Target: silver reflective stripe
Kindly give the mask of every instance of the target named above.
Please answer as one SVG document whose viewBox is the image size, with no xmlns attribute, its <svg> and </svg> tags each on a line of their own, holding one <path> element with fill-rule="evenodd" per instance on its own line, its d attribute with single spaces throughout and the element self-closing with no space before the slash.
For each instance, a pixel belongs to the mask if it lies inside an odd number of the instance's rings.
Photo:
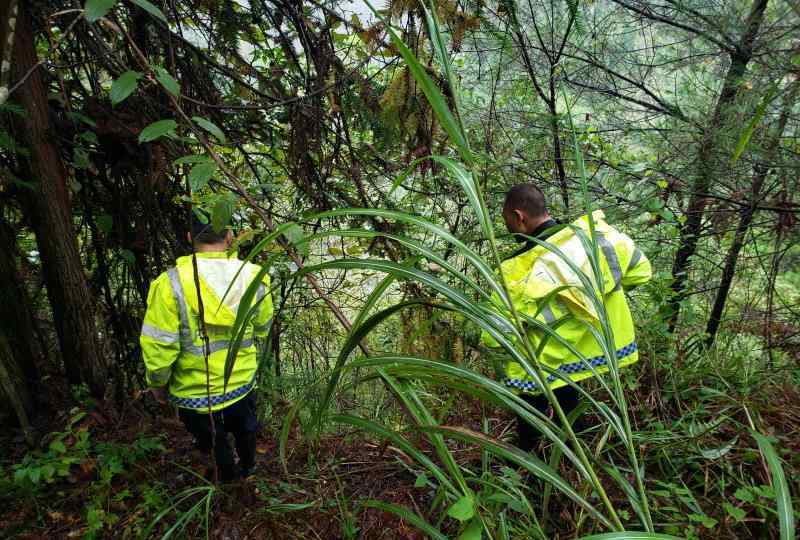
<svg viewBox="0 0 800 540">
<path fill-rule="evenodd" d="M 614 289 L 621 283 L 622 274 L 618 258 L 614 247 L 603 234 L 598 234 L 597 236 L 600 246 L 607 261 L 610 270 L 612 274 L 615 286 Z"/>
<path fill-rule="evenodd" d="M 209 354 L 213 354 L 220 351 L 227 350 L 232 341 L 224 340 L 209 342 Z M 203 346 L 194 344 L 182 344 L 182 350 L 187 353 L 199 356 L 204 356 Z M 253 339 L 251 338 L 241 340 L 239 347 L 240 350 L 253 346 Z"/>
<path fill-rule="evenodd" d="M 203 344 L 197 346 L 192 338 L 188 315 L 188 309 L 182 286 L 180 280 L 177 268 L 172 268 L 168 271 L 168 275 L 178 309 L 180 318 L 180 335 L 181 351 L 198 356 L 204 356 Z M 227 340 L 221 340 L 209 343 L 209 354 L 228 349 L 231 342 Z M 242 349 L 253 346 L 253 338 L 241 340 L 239 348 Z"/>
<path fill-rule="evenodd" d="M 171 375 L 171 367 L 166 367 L 161 369 L 153 370 L 148 370 L 149 379 L 154 385 L 161 386 L 169 382 Z"/>
<path fill-rule="evenodd" d="M 544 318 L 545 322 L 549 324 L 550 323 L 554 322 L 556 318 L 551 308 L 550 309 L 549 302 L 543 306 L 541 310 L 541 313 Z"/>
<path fill-rule="evenodd" d="M 147 337 L 154 339 L 162 343 L 175 343 L 179 341 L 180 337 L 178 333 L 174 332 L 166 331 L 146 323 L 142 325 L 141 335 Z"/>
<path fill-rule="evenodd" d="M 632 270 L 638 263 L 642 256 L 642 254 L 641 250 L 637 247 L 636 247 L 633 254 L 630 262 L 627 269 L 628 272 Z"/>
<path fill-rule="evenodd" d="M 179 311 L 180 321 L 180 329 L 181 343 L 182 347 L 192 343 L 191 333 L 188 318 L 186 301 L 180 280 L 177 268 L 174 267 L 168 270 L 168 276 L 173 292 L 174 297 Z"/>
<path fill-rule="evenodd" d="M 256 326 L 254 326 L 254 332 L 258 333 L 262 333 L 267 331 L 270 328 L 272 321 L 271 317 L 264 325 Z"/>
<path fill-rule="evenodd" d="M 262 282 L 257 289 L 256 297 L 256 301 L 259 302 L 265 297 L 266 293 L 266 288 L 265 286 Z"/>
</svg>

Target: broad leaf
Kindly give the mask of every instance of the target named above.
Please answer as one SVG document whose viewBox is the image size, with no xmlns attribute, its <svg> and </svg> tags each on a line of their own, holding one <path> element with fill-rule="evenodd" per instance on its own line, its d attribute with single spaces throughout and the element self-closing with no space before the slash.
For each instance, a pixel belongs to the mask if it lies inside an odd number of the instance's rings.
<svg viewBox="0 0 800 540">
<path fill-rule="evenodd" d="M 189 176 L 191 191 L 196 192 L 200 190 L 204 187 L 217 171 L 217 164 L 212 161 L 209 162 L 201 163 L 194 165 L 190 171 Z"/>
<path fill-rule="evenodd" d="M 192 120 L 214 136 L 220 143 L 226 143 L 226 138 L 224 134 L 221 129 L 212 122 L 202 117 L 194 116 L 193 115 Z"/>
<path fill-rule="evenodd" d="M 87 0 L 84 9 L 84 16 L 88 23 L 92 23 L 105 16 L 117 2 L 117 0 Z"/>
<path fill-rule="evenodd" d="M 155 122 L 149 125 L 141 131 L 138 139 L 140 143 L 149 142 L 157 139 L 163 136 L 170 136 L 175 134 L 175 130 L 177 127 L 177 121 L 170 119 L 166 119 Z"/>
<path fill-rule="evenodd" d="M 131 0 L 132 3 L 138 6 L 153 16 L 157 18 L 165 23 L 169 23 L 164 13 L 160 9 L 150 2 L 146 0 Z"/>
<path fill-rule="evenodd" d="M 107 234 L 111 232 L 113 228 L 113 216 L 106 214 L 98 216 L 96 220 L 98 228 L 103 232 Z"/>
<path fill-rule="evenodd" d="M 447 515 L 459 521 L 464 522 L 470 520 L 475 514 L 475 498 L 470 494 L 466 494 L 454 503 L 447 511 Z"/>
<path fill-rule="evenodd" d="M 205 155 L 189 155 L 178 158 L 172 162 L 175 166 L 181 165 L 188 164 L 209 163 L 214 161 L 211 158 Z"/>
<path fill-rule="evenodd" d="M 123 101 L 133 92 L 134 92 L 142 75 L 140 72 L 134 71 L 127 71 L 114 81 L 110 90 L 110 97 L 112 105 L 116 105 Z"/>
<path fill-rule="evenodd" d="M 468 526 L 461 534 L 458 538 L 458 540 L 481 540 L 482 537 L 483 527 L 481 520 L 475 516 L 472 520 Z"/>
<path fill-rule="evenodd" d="M 165 68 L 158 66 L 154 68 L 156 74 L 156 78 L 161 85 L 174 96 L 178 96 L 180 93 L 180 88 L 179 84 Z"/>
<path fill-rule="evenodd" d="M 229 197 L 221 197 L 213 207 L 211 215 L 212 228 L 216 233 L 220 233 L 227 225 L 230 221 L 235 205 L 234 201 Z"/>
</svg>

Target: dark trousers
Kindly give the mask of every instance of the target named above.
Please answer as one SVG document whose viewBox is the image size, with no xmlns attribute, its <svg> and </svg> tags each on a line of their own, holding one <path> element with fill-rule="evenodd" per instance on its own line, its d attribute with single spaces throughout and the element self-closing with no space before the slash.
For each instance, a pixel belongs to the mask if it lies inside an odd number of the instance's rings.
<svg viewBox="0 0 800 540">
<path fill-rule="evenodd" d="M 246 397 L 223 409 L 212 412 L 216 437 L 214 443 L 215 457 L 221 481 L 229 481 L 239 477 L 239 469 L 251 469 L 255 463 L 256 435 L 258 428 L 255 401 L 255 392 L 250 392 Z M 195 438 L 199 449 L 204 452 L 210 452 L 212 445 L 212 437 L 211 424 L 207 411 L 179 408 L 179 415 L 187 429 Z M 236 451 L 239 457 L 239 467 L 237 467 L 228 439 L 229 432 L 234 436 Z"/>
<path fill-rule="evenodd" d="M 531 452 L 538 444 L 541 438 L 541 433 L 522 418 L 517 416 L 518 447 L 527 452 Z M 564 386 L 554 390 L 555 396 L 558 400 L 561 407 L 567 416 L 580 404 L 580 395 L 577 390 L 570 386 Z M 529 404 L 542 413 L 547 415 L 549 404 L 548 400 L 544 394 L 528 394 L 524 393 L 519 396 Z M 554 417 L 555 424 L 560 426 L 560 422 L 558 418 Z"/>
</svg>

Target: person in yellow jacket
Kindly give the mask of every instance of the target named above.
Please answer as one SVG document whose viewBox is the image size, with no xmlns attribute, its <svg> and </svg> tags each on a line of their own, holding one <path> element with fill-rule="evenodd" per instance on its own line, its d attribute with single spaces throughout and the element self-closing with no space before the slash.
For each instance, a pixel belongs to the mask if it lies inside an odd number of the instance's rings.
<svg viewBox="0 0 800 540">
<path fill-rule="evenodd" d="M 175 266 L 157 277 L 150 286 L 140 340 L 146 371 L 146 381 L 161 402 L 166 398 L 178 407 L 179 415 L 187 429 L 194 437 L 200 451 L 211 452 L 212 432 L 209 410 L 213 413 L 215 437 L 213 443 L 220 479 L 227 481 L 250 475 L 255 464 L 256 433 L 258 428 L 253 390 L 256 384 L 257 354 L 254 340 L 266 339 L 273 314 L 269 276 L 258 266 L 227 255 L 232 239 L 231 229 L 214 232 L 207 212 L 202 220 L 194 216 L 188 239 L 195 247 L 199 288 L 202 300 L 205 329 L 209 339 L 207 370 L 199 315 L 200 311 L 192 255 L 178 258 Z M 236 317 L 248 289 L 255 279 L 259 282 L 255 295 L 248 297 L 254 312 L 241 335 L 233 336 Z M 224 373 L 229 347 L 238 339 L 238 352 L 226 385 Z M 239 462 L 237 466 L 228 441 L 228 432 L 234 435 Z"/>
<path fill-rule="evenodd" d="M 502 214 L 508 230 L 526 244 L 500 264 L 514 307 L 520 313 L 547 324 L 559 322 L 554 331 L 579 352 L 582 358 L 576 357 L 567 346 L 550 337 L 545 344 L 538 358 L 539 362 L 573 381 L 579 381 L 609 371 L 609 366 L 601 345 L 586 324 L 600 330 L 600 317 L 595 306 L 583 291 L 576 289 L 583 284 L 578 275 L 562 257 L 531 240 L 535 238 L 556 246 L 564 256 L 587 276 L 594 277 L 585 245 L 577 231 L 582 231 L 584 240 L 591 238 L 588 216 L 582 216 L 570 224 L 560 224 L 549 215 L 543 193 L 533 183 L 514 185 L 507 193 Z M 618 366 L 623 367 L 637 362 L 638 354 L 633 322 L 624 292 L 651 279 L 651 265 L 647 258 L 628 236 L 607 224 L 603 212 L 598 210 L 592 213 L 603 287 L 593 279 L 594 289 L 601 297 L 612 329 Z M 510 361 L 505 366 L 504 383 L 519 393 L 521 397 L 541 412 L 546 413 L 549 403 L 535 382 L 520 364 Z M 549 373 L 546 380 L 567 415 L 579 405 L 579 393 L 558 376 Z M 538 444 L 540 433 L 521 418 L 517 418 L 518 444 L 523 450 L 530 451 Z M 529 325 L 526 336 L 531 342 L 535 352 L 547 335 Z M 488 346 L 497 346 L 496 342 L 485 332 L 481 338 Z"/>
</svg>

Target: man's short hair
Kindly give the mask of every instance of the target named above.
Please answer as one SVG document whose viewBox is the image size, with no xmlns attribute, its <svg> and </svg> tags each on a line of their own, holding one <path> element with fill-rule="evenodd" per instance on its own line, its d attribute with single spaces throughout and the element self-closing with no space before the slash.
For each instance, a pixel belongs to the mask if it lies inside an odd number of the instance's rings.
<svg viewBox="0 0 800 540">
<path fill-rule="evenodd" d="M 223 242 L 226 240 L 228 230 L 227 225 L 217 232 L 213 228 L 210 214 L 206 211 L 201 209 L 194 209 L 192 216 L 191 232 L 193 241 L 200 244 L 215 244 Z"/>
<path fill-rule="evenodd" d="M 535 184 L 529 183 L 523 183 L 512 186 L 507 192 L 504 205 L 504 210 L 514 210 L 518 209 L 523 211 L 531 217 L 536 218 L 542 216 L 547 212 L 547 208 L 544 194 Z"/>
</svg>

